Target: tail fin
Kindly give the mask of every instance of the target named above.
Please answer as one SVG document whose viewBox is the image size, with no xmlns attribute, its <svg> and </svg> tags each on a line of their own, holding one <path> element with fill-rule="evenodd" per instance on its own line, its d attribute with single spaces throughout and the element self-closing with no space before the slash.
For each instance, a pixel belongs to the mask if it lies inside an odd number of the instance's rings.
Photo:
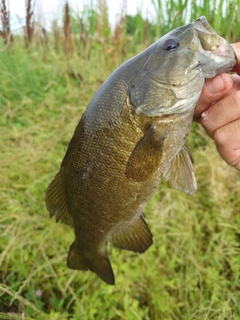
<svg viewBox="0 0 240 320">
<path fill-rule="evenodd" d="M 68 255 L 67 262 L 68 267 L 72 269 L 83 270 L 90 270 L 95 273 L 104 281 L 109 284 L 114 285 L 115 283 L 113 271 L 110 262 L 108 258 L 104 253 L 96 252 L 80 252 L 77 247 L 77 246 L 74 241 L 70 248 Z"/>
</svg>

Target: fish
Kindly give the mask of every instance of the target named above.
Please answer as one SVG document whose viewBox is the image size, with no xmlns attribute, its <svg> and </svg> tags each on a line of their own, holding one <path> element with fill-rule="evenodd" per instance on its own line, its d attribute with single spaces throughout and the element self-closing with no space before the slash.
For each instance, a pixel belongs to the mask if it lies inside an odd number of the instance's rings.
<svg viewBox="0 0 240 320">
<path fill-rule="evenodd" d="M 232 47 L 221 37 L 217 34 L 204 17 L 200 17 L 192 23 L 180 27 L 169 32 L 142 52 L 125 62 L 112 73 L 100 87 L 89 103 L 75 130 L 61 164 L 60 170 L 47 188 L 45 200 L 50 216 L 55 216 L 56 220 L 70 225 L 74 228 L 75 238 L 68 251 L 67 266 L 71 269 L 92 271 L 106 283 L 114 285 L 115 281 L 113 270 L 106 249 L 106 244 L 110 242 L 115 247 L 139 253 L 145 252 L 153 243 L 153 237 L 144 218 L 143 209 L 163 179 L 168 180 L 173 187 L 191 195 L 198 189 L 193 168 L 193 160 L 186 143 L 194 112 L 206 78 L 211 78 L 221 73 L 230 71 L 236 63 L 236 56 Z"/>
</svg>

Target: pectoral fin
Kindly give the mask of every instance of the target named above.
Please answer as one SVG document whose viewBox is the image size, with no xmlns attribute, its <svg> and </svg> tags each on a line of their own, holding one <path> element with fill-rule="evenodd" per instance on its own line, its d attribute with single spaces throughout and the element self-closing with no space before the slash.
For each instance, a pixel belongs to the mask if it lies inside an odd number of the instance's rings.
<svg viewBox="0 0 240 320">
<path fill-rule="evenodd" d="M 152 243 L 152 235 L 145 221 L 141 216 L 139 219 L 138 219 L 132 224 L 127 228 L 118 233 L 113 236 L 112 241 L 113 245 L 119 248 L 129 250 L 136 252 L 141 253 L 145 252 L 150 246 Z"/>
<path fill-rule="evenodd" d="M 55 216 L 57 222 L 60 221 L 64 223 L 72 226 L 73 224 L 72 218 L 68 210 L 62 183 L 62 169 L 63 171 L 62 167 L 48 187 L 45 198 L 46 206 L 50 214 L 50 217 Z"/>
<path fill-rule="evenodd" d="M 129 158 L 126 167 L 125 175 L 130 179 L 132 179 L 138 182 L 146 180 L 157 168 L 162 157 L 163 149 L 164 136 L 159 137 L 155 134 L 153 126 L 147 132 L 141 139 L 137 144 Z"/>
<path fill-rule="evenodd" d="M 180 190 L 188 194 L 192 195 L 197 189 L 197 185 L 192 164 L 193 160 L 189 151 L 186 145 L 185 145 L 177 155 L 173 161 L 169 170 L 166 176 L 165 177 L 166 180 L 169 180 L 170 184 L 175 188 Z"/>
</svg>

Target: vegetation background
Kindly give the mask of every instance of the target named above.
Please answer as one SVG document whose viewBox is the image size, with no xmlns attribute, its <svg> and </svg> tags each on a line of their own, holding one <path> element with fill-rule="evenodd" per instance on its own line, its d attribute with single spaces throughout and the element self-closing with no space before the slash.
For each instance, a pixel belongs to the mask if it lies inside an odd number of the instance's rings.
<svg viewBox="0 0 240 320">
<path fill-rule="evenodd" d="M 199 190 L 191 197 L 171 188 L 167 183 L 162 183 L 145 210 L 147 221 L 154 236 L 154 244 L 143 256 L 111 247 L 111 259 L 116 278 L 116 286 L 110 286 L 104 283 L 92 273 L 69 270 L 66 265 L 66 260 L 68 249 L 73 240 L 73 229 L 50 219 L 44 203 L 45 190 L 58 169 L 76 125 L 91 98 L 101 84 L 121 63 L 142 50 L 168 31 L 204 14 L 215 30 L 230 42 L 240 40 L 240 11 L 239 1 L 219 1 L 153 0 L 149 2 L 154 8 L 155 18 L 150 20 L 144 17 L 140 10 L 135 16 L 126 16 L 126 1 L 122 1 L 122 12 L 114 29 L 109 25 L 108 6 L 105 0 L 94 1 L 85 6 L 83 12 L 73 12 L 66 2 L 60 21 L 52 21 L 51 30 L 46 30 L 36 18 L 34 3 L 26 0 L 26 25 L 22 34 L 12 35 L 9 22 L 10 16 L 8 2 L 1 0 L 0 65 L 0 270 L 0 319 L 86 319 L 111 320 L 124 319 L 128 320 L 197 319 L 240 319 L 240 219 L 239 210 L 240 173 L 226 165 L 216 152 L 214 144 L 197 124 L 193 125 L 188 141 L 195 160 L 195 172 Z"/>
</svg>

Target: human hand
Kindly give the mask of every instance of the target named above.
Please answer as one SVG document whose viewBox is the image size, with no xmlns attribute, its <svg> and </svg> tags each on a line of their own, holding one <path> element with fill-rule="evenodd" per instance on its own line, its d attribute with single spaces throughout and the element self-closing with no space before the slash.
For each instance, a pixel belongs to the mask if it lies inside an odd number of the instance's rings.
<svg viewBox="0 0 240 320">
<path fill-rule="evenodd" d="M 199 121 L 207 133 L 215 142 L 218 151 L 221 156 L 228 164 L 233 166 L 238 170 L 240 170 L 240 77 L 236 75 L 222 74 L 212 79 L 205 80 L 205 83 L 200 100 L 197 106 L 194 117 L 195 121 Z M 238 61 L 233 70 L 240 75 L 240 43 L 232 45 L 236 53 Z"/>
</svg>

